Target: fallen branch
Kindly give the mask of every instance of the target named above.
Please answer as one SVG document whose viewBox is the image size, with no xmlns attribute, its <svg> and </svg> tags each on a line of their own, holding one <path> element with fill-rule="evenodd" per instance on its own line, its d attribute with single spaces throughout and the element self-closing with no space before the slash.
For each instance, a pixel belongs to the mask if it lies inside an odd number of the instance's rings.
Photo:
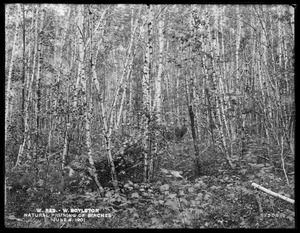
<svg viewBox="0 0 300 233">
<path fill-rule="evenodd" d="M 257 188 L 273 196 L 277 197 L 286 201 L 292 204 L 294 204 L 295 201 L 294 200 L 287 197 L 281 195 L 265 188 L 255 183 L 251 183 L 253 184 L 251 185 L 255 187 L 253 188 Z"/>
</svg>

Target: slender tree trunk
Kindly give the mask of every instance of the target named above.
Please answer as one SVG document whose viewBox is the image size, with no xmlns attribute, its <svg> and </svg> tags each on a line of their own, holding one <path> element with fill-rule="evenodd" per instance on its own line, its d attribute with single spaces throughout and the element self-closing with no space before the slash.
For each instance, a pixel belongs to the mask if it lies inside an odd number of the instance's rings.
<svg viewBox="0 0 300 233">
<path fill-rule="evenodd" d="M 25 100 L 25 93 L 26 71 L 26 60 L 25 56 L 26 48 L 26 34 L 25 17 L 25 13 L 24 4 L 22 4 L 22 17 L 23 35 L 22 42 L 23 46 L 22 57 L 22 66 L 23 64 L 22 71 L 22 99 L 21 106 L 22 114 L 24 114 Z M 21 120 L 22 132 L 24 129 L 24 120 L 22 117 Z"/>
<path fill-rule="evenodd" d="M 194 112 L 192 104 L 190 103 L 188 110 L 190 119 L 191 130 L 193 141 L 194 150 L 194 154 L 195 172 L 195 178 L 197 178 L 198 177 L 200 173 L 199 168 L 200 170 L 200 165 L 198 155 L 199 157 L 199 151 L 198 142 L 196 134 L 196 128 L 195 123 Z"/>
<path fill-rule="evenodd" d="M 159 61 L 158 72 L 156 80 L 156 86 L 155 84 L 156 90 L 155 88 L 156 93 L 155 98 L 155 106 L 157 114 L 158 123 L 162 122 L 161 121 L 161 117 L 162 99 L 162 74 L 164 67 L 163 61 L 164 53 L 164 40 L 165 42 L 164 35 L 164 18 L 165 16 L 164 9 L 162 9 L 158 26 L 159 48 Z"/>
<path fill-rule="evenodd" d="M 98 95 L 98 100 L 100 104 L 101 108 L 101 116 L 103 124 L 103 128 L 104 128 L 103 132 L 105 144 L 105 148 L 107 152 L 107 158 L 110 168 L 112 183 L 116 191 L 119 191 L 118 182 L 114 164 L 113 160 L 112 151 L 111 139 L 112 129 L 112 125 L 111 118 L 112 120 L 112 115 L 109 116 L 108 112 L 105 105 L 104 104 L 104 100 L 103 96 L 105 96 L 105 93 L 101 94 L 100 84 L 98 80 L 96 71 L 95 66 L 95 60 L 93 60 L 92 63 L 91 67 L 93 76 L 92 80 L 96 88 Z M 96 59 L 97 55 L 93 58 Z"/>
<path fill-rule="evenodd" d="M 145 57 L 144 64 L 144 73 L 142 82 L 143 100 L 143 128 L 145 136 L 143 141 L 143 145 L 145 150 L 144 157 L 144 182 L 147 182 L 149 177 L 148 176 L 148 163 L 151 152 L 149 132 L 149 125 L 151 117 L 151 88 L 150 84 L 151 80 L 150 78 L 152 58 L 153 47 L 152 42 L 152 31 L 153 15 L 152 5 L 148 5 L 147 8 L 148 13 L 147 26 L 147 40 Z"/>
<path fill-rule="evenodd" d="M 26 146 L 27 146 L 27 152 L 29 153 L 26 153 L 28 159 L 31 159 L 30 152 L 31 147 L 30 126 L 30 122 L 29 105 L 32 101 L 32 93 L 34 77 L 36 69 L 35 70 L 36 59 L 37 47 L 37 43 L 35 43 L 33 45 L 33 56 L 32 73 L 31 78 L 27 73 L 26 78 L 26 84 L 25 89 L 27 90 L 25 98 L 24 109 L 24 137 L 23 142 L 20 146 L 16 164 L 15 167 L 16 167 L 20 164 L 24 154 Z M 35 13 L 36 17 L 35 30 L 34 37 L 35 35 L 35 42 L 36 42 L 37 38 L 37 29 L 38 13 L 38 9 L 36 9 Z"/>
<path fill-rule="evenodd" d="M 9 118 L 12 101 L 13 94 L 11 88 L 12 71 L 13 69 L 15 58 L 16 45 L 19 29 L 19 21 L 17 18 L 17 21 L 15 25 L 15 32 L 13 42 L 13 44 L 11 56 L 9 67 L 8 75 L 7 80 L 6 92 L 5 111 L 5 143 L 7 142 L 8 134 L 8 128 L 10 124 L 10 118 Z M 20 6 L 18 3 L 18 11 L 20 11 Z"/>
<path fill-rule="evenodd" d="M 133 57 L 135 52 L 131 50 L 134 44 L 134 40 L 136 32 L 138 25 L 138 19 L 141 12 L 142 7 L 140 7 L 139 12 L 137 16 L 134 24 L 132 24 L 133 31 L 131 35 L 131 37 L 127 51 L 127 55 L 124 68 L 123 67 L 122 82 L 125 78 L 125 85 L 123 85 L 123 92 L 121 100 L 120 107 L 117 118 L 116 128 L 118 128 L 120 126 L 121 118 L 123 112 L 123 108 L 126 94 L 127 87 L 131 73 L 132 68 L 133 64 Z"/>
</svg>

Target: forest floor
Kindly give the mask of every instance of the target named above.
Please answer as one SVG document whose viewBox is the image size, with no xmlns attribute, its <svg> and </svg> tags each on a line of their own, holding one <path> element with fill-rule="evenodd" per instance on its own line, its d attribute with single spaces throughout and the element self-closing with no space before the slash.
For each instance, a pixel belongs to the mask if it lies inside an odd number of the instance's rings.
<svg viewBox="0 0 300 233">
<path fill-rule="evenodd" d="M 128 181 L 123 185 L 119 193 L 105 187 L 105 194 L 100 197 L 96 191 L 84 190 L 58 192 L 19 187 L 18 189 L 13 189 L 10 185 L 6 191 L 5 226 L 9 228 L 147 228 L 295 228 L 295 220 L 294 205 L 283 200 L 254 189 L 251 183 L 255 182 L 277 193 L 294 199 L 294 184 L 291 176 L 289 186 L 282 175 L 274 169 L 270 169 L 270 164 L 257 163 L 253 165 L 241 166 L 234 169 L 228 169 L 224 164 L 224 160 L 214 160 L 213 171 L 203 173 L 196 179 L 191 180 L 181 177 L 186 172 L 181 173 L 167 168 L 161 169 L 157 181 L 150 183 L 135 183 Z M 178 148 L 174 163 L 185 161 L 184 148 Z M 47 215 L 37 215 L 37 208 L 48 211 Z M 64 208 L 69 215 L 60 216 L 55 214 L 61 213 Z M 204 167 L 209 168 L 208 162 Z M 91 216 L 92 210 L 95 214 Z"/>
</svg>

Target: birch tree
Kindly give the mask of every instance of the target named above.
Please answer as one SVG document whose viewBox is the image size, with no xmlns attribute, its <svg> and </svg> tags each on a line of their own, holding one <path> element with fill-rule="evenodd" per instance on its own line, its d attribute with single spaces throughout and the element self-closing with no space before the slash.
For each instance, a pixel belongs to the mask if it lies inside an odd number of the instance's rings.
<svg viewBox="0 0 300 233">
<path fill-rule="evenodd" d="M 10 61 L 8 69 L 9 70 L 8 73 L 6 89 L 6 93 L 5 110 L 5 142 L 7 142 L 8 134 L 8 128 L 10 124 L 10 118 L 9 120 L 11 106 L 12 102 L 13 95 L 11 87 L 12 71 L 14 65 L 16 52 L 16 45 L 18 37 L 19 31 L 19 24 L 21 20 L 21 18 L 19 18 L 21 10 L 20 7 L 19 3 L 17 6 L 17 12 L 16 19 L 14 36 Z M 6 61 L 8 61 L 8 57 L 6 55 Z"/>
</svg>

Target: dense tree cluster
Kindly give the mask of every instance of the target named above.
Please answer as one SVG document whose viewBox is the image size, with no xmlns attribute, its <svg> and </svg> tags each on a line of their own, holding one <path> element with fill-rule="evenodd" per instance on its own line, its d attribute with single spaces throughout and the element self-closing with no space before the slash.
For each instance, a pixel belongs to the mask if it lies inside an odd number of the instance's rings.
<svg viewBox="0 0 300 233">
<path fill-rule="evenodd" d="M 216 174 L 221 170 L 237 170 L 243 175 L 266 183 L 268 175 L 280 176 L 289 187 L 293 182 L 295 148 L 294 34 L 294 8 L 289 5 L 122 5 L 26 4 L 5 4 L 5 161 L 10 190 L 28 190 L 35 196 L 34 192 L 62 193 L 74 192 L 77 188 L 82 194 L 89 190 L 98 191 L 98 195 L 103 197 L 107 187 L 112 187 L 118 194 L 121 183 L 136 187 L 132 183 L 151 183 L 163 180 L 161 171 L 171 170 L 170 176 L 194 180 L 202 176 Z M 23 186 L 17 176 L 32 181 Z"/>
</svg>

